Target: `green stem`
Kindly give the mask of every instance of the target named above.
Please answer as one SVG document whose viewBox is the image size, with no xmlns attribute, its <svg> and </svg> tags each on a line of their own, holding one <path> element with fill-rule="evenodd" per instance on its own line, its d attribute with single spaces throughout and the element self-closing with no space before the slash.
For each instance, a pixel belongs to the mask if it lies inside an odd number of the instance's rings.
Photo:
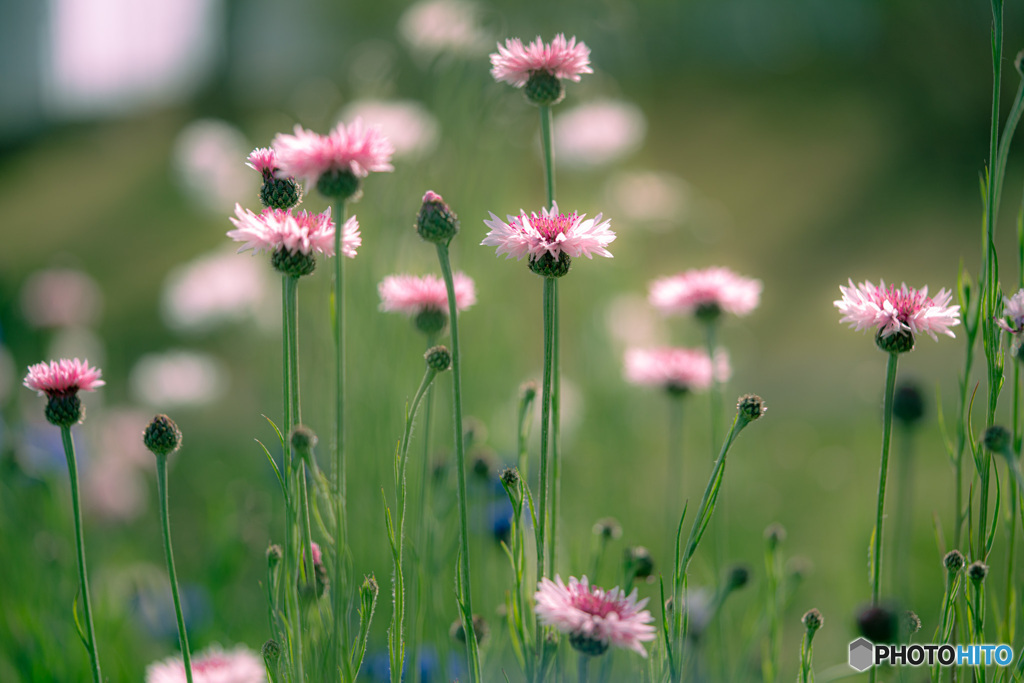
<svg viewBox="0 0 1024 683">
<path fill-rule="evenodd" d="M 588 674 L 589 656 L 581 653 L 579 656 L 578 671 L 578 683 L 587 683 L 588 679 Z"/>
<path fill-rule="evenodd" d="M 431 462 L 431 434 L 434 388 L 432 383 L 427 389 L 425 399 L 422 442 L 423 448 L 421 470 L 421 500 L 417 541 L 419 548 L 417 570 L 415 622 L 411 646 L 412 654 L 412 683 L 419 683 L 421 679 L 419 661 L 428 613 L 427 586 L 427 574 L 432 555 L 432 543 L 429 537 L 433 523 Z M 432 348 L 435 344 L 435 335 L 428 335 L 426 349 Z"/>
<path fill-rule="evenodd" d="M 714 457 L 715 446 L 718 442 L 719 423 L 719 413 L 721 405 L 721 391 L 714 368 L 714 362 L 716 339 L 716 324 L 713 320 L 705 323 L 707 353 L 713 369 L 712 374 L 712 379 L 709 391 L 710 417 L 710 432 L 712 453 Z"/>
<path fill-rule="evenodd" d="M 174 605 L 185 672 L 188 683 L 192 683 L 193 679 L 190 652 L 186 628 L 182 610 L 173 556 L 169 517 L 169 508 L 167 486 L 167 455 L 157 455 L 157 481 L 158 503 L 164 542 L 165 555 Z"/>
<path fill-rule="evenodd" d="M 883 411 L 883 431 L 876 517 L 872 562 L 872 589 L 871 602 L 876 607 L 880 601 L 880 586 L 884 513 L 885 492 L 887 476 L 891 436 L 893 401 L 898 358 L 898 354 L 890 353 L 888 359 Z"/>
<path fill-rule="evenodd" d="M 666 497 L 665 502 L 667 527 L 670 533 L 676 529 L 677 510 L 674 502 L 684 497 L 685 483 L 684 479 L 683 444 L 683 420 L 685 393 L 675 394 L 669 392 L 668 401 L 669 414 L 668 419 L 668 448 L 666 470 L 669 474 L 666 478 Z"/>
<path fill-rule="evenodd" d="M 547 105 L 539 105 L 541 128 L 541 137 L 544 160 L 547 198 L 547 205 L 549 209 L 553 207 L 555 202 L 554 157 L 553 145 L 552 116 L 551 107 Z"/>
<path fill-rule="evenodd" d="M 551 395 L 551 430 L 552 434 L 551 453 L 551 502 L 548 564 L 551 575 L 557 573 L 556 560 L 557 532 L 559 513 L 560 487 L 560 369 L 559 360 L 559 311 L 558 280 L 552 279 L 551 303 L 552 307 L 551 318 L 552 322 L 551 341 L 552 348 Z"/>
<path fill-rule="evenodd" d="M 345 318 L 344 267 L 345 257 L 342 252 L 342 239 L 347 207 L 345 200 L 339 198 L 334 205 L 335 234 L 334 243 L 335 251 L 332 289 L 334 326 L 333 335 L 335 350 L 335 371 L 334 450 L 333 487 L 336 492 L 335 526 L 334 533 L 335 563 L 333 599 L 334 637 L 338 639 L 335 648 L 345 670 L 345 680 L 353 680 L 355 675 L 350 669 L 348 652 L 349 642 L 347 597 L 348 592 L 347 497 L 347 466 L 345 446 Z"/>
<path fill-rule="evenodd" d="M 301 422 L 299 399 L 298 341 L 298 311 L 297 296 L 298 276 L 284 276 L 284 310 L 287 357 L 286 372 L 288 391 L 288 421 L 285 426 L 285 449 L 288 454 L 288 470 L 302 482 L 302 469 L 296 465 L 296 454 L 290 438 L 292 428 Z M 302 553 L 295 545 L 301 535 L 301 530 L 297 528 L 294 513 L 290 513 L 287 520 L 286 537 L 291 548 L 286 549 L 287 566 L 285 573 L 287 579 L 285 590 L 288 597 L 290 634 L 295 648 L 294 663 L 300 680 L 305 680 L 304 667 L 302 618 L 298 594 L 301 571 L 299 567 L 300 558 L 310 556 L 309 552 Z M 301 506 L 306 504 L 292 487 L 295 482 L 286 482 L 292 500 L 299 496 Z"/>
<path fill-rule="evenodd" d="M 463 620 L 470 674 L 470 680 L 474 683 L 481 683 L 478 647 L 471 616 L 473 614 L 471 596 L 467 498 L 465 456 L 465 441 L 463 437 L 463 423 L 461 381 L 461 364 L 455 291 L 447 244 L 436 244 L 440 265 L 446 286 L 449 308 L 449 323 L 451 327 L 453 404 L 453 431 L 456 460 L 460 525 L 460 571 L 462 590 L 460 600 L 465 611 L 471 618 Z"/>
<path fill-rule="evenodd" d="M 87 647 L 89 654 L 94 683 L 99 683 L 103 680 L 99 664 L 94 625 L 91 607 L 82 524 L 77 467 L 74 444 L 69 426 L 61 426 L 61 435 L 68 466 L 71 491 L 80 582 L 84 615 L 86 624 L 86 634 L 88 638 Z"/>
</svg>

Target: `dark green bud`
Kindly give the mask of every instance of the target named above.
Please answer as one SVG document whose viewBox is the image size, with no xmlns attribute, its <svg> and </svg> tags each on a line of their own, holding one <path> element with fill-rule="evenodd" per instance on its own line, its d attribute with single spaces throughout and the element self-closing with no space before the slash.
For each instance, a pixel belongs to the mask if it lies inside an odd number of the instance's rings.
<svg viewBox="0 0 1024 683">
<path fill-rule="evenodd" d="M 873 643 L 882 644 L 895 643 L 899 632 L 899 620 L 896 612 L 889 607 L 884 605 L 876 606 L 868 606 L 861 609 L 857 616 L 857 624 L 859 633 Z"/>
<path fill-rule="evenodd" d="M 943 564 L 947 571 L 947 572 L 954 573 L 960 571 L 965 566 L 966 562 L 964 556 L 959 550 L 953 549 L 944 556 Z"/>
<path fill-rule="evenodd" d="M 431 348 L 425 353 L 424 357 L 428 367 L 439 373 L 445 371 L 450 367 L 452 360 L 450 351 L 444 345 L 440 345 Z"/>
<path fill-rule="evenodd" d="M 361 179 L 348 169 L 332 169 L 322 174 L 317 181 L 317 189 L 325 197 L 332 200 L 356 200 L 361 191 Z"/>
<path fill-rule="evenodd" d="M 741 417 L 749 422 L 760 418 L 766 411 L 766 407 L 763 400 L 760 396 L 753 394 L 747 394 L 739 398 L 737 405 L 737 409 Z"/>
<path fill-rule="evenodd" d="M 317 446 L 318 438 L 313 430 L 303 425 L 298 425 L 291 431 L 290 441 L 293 448 L 301 454 L 305 455 Z"/>
<path fill-rule="evenodd" d="M 68 427 L 83 420 L 85 412 L 80 400 L 76 394 L 68 395 L 50 395 L 44 411 L 46 420 L 55 426 Z"/>
<path fill-rule="evenodd" d="M 979 560 L 972 563 L 967 569 L 967 574 L 969 579 L 976 584 L 981 582 L 986 578 L 988 571 L 988 566 Z"/>
<path fill-rule="evenodd" d="M 920 421 L 924 415 L 925 404 L 923 396 L 918 386 L 912 383 L 903 383 L 895 389 L 893 404 L 893 416 L 905 425 L 910 426 Z"/>
<path fill-rule="evenodd" d="M 560 103 L 564 97 L 564 87 L 560 79 L 551 72 L 540 70 L 531 73 L 524 89 L 524 94 L 531 103 L 540 106 L 550 106 Z"/>
<path fill-rule="evenodd" d="M 448 317 L 448 313 L 440 309 L 430 308 L 425 308 L 414 317 L 414 322 L 416 329 L 428 336 L 433 336 L 442 332 L 447 325 Z"/>
<path fill-rule="evenodd" d="M 998 453 L 1004 453 L 1009 450 L 1012 438 L 1010 432 L 1004 427 L 998 425 L 994 425 L 987 428 L 983 436 L 983 442 L 985 447 L 991 451 Z"/>
<path fill-rule="evenodd" d="M 315 270 L 316 262 L 312 253 L 306 254 L 299 251 L 293 251 L 289 250 L 284 247 L 279 247 L 273 254 L 271 258 L 271 262 L 274 268 L 283 274 L 295 277 L 299 277 L 311 274 Z"/>
<path fill-rule="evenodd" d="M 816 631 L 822 627 L 824 622 L 823 617 L 818 609 L 814 608 L 805 613 L 802 618 L 802 622 L 807 632 L 808 636 L 812 636 Z"/>
<path fill-rule="evenodd" d="M 907 635 L 912 635 L 920 631 L 922 624 L 921 620 L 917 614 L 911 610 L 907 610 L 904 615 L 904 621 L 903 625 Z"/>
<path fill-rule="evenodd" d="M 503 486 L 508 489 L 515 489 L 518 485 L 520 481 L 520 475 L 517 468 L 512 467 L 502 470 L 499 476 Z"/>
<path fill-rule="evenodd" d="M 153 418 L 144 431 L 143 440 L 147 449 L 157 456 L 166 456 L 177 450 L 180 446 L 182 438 L 182 433 L 174 421 L 166 415 L 160 414 Z"/>
<path fill-rule="evenodd" d="M 707 324 L 714 323 L 720 317 L 722 310 L 718 303 L 714 302 L 706 302 L 698 305 L 694 312 L 695 317 L 700 321 Z"/>
<path fill-rule="evenodd" d="M 653 574 L 654 566 L 654 561 L 648 549 L 642 546 L 633 546 L 625 550 L 625 561 L 627 574 L 636 578 L 645 579 L 649 577 Z"/>
<path fill-rule="evenodd" d="M 773 550 L 786 540 L 787 533 L 784 527 L 778 523 L 771 523 L 765 530 L 763 535 L 768 546 L 771 550 Z"/>
<path fill-rule="evenodd" d="M 605 540 L 611 540 L 620 538 L 622 534 L 622 526 L 618 520 L 612 517 L 607 517 L 598 520 L 595 523 L 592 530 L 594 534 Z"/>
<path fill-rule="evenodd" d="M 565 251 L 561 251 L 557 259 L 548 252 L 537 258 L 529 258 L 529 269 L 533 272 L 543 277 L 557 278 L 562 277 L 568 273 L 571 267 L 571 258 Z"/>
<path fill-rule="evenodd" d="M 583 633 L 571 633 L 569 637 L 570 644 L 576 651 L 589 656 L 598 656 L 603 654 L 609 649 L 609 642 L 597 639 Z"/>
<path fill-rule="evenodd" d="M 750 576 L 750 570 L 746 565 L 738 564 L 728 568 L 726 575 L 726 587 L 729 592 L 740 589 L 748 584 Z"/>
<path fill-rule="evenodd" d="M 276 544 L 272 544 L 267 548 L 266 555 L 268 566 L 271 570 L 277 567 L 283 558 L 283 552 L 281 546 Z"/>
<path fill-rule="evenodd" d="M 272 670 L 276 670 L 276 667 L 281 655 L 281 647 L 275 640 L 270 639 L 265 642 L 261 648 L 261 653 L 266 666 Z"/>
<path fill-rule="evenodd" d="M 457 216 L 451 210 L 440 195 L 431 191 L 426 191 L 417 217 L 416 228 L 418 233 L 423 240 L 437 244 L 447 245 L 458 232 L 459 228 L 459 222 Z"/>
<path fill-rule="evenodd" d="M 876 344 L 878 348 L 885 352 L 899 354 L 907 352 L 914 348 L 915 341 L 913 333 L 905 330 L 900 331 L 883 337 L 880 330 L 876 335 Z"/>
<path fill-rule="evenodd" d="M 284 210 L 298 205 L 302 198 L 302 189 L 293 178 L 276 178 L 272 176 L 264 176 L 264 182 L 259 192 L 259 199 L 265 207 Z"/>
</svg>

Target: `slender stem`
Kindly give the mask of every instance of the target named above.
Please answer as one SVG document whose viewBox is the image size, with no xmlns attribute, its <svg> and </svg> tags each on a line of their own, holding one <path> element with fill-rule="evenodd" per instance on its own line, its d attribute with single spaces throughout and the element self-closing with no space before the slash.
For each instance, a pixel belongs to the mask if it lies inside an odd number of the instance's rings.
<svg viewBox="0 0 1024 683">
<path fill-rule="evenodd" d="M 538 538 L 538 557 L 537 568 L 538 576 L 548 577 L 550 573 L 545 561 L 545 539 L 549 525 L 548 520 L 549 475 L 550 471 L 549 458 L 551 413 L 552 363 L 553 345 L 551 336 L 553 325 L 553 294 L 555 285 L 553 278 L 544 278 L 543 295 L 543 345 L 542 404 L 540 458 L 540 480 L 538 528 L 536 530 Z"/>
<path fill-rule="evenodd" d="M 472 622 L 472 605 L 471 596 L 467 498 L 465 467 L 465 442 L 463 436 L 463 419 L 462 408 L 460 347 L 454 285 L 447 244 L 436 244 L 440 266 L 445 281 L 449 307 L 449 323 L 451 327 L 454 441 L 456 457 L 460 527 L 460 569 L 462 592 L 459 597 L 465 612 L 471 618 L 463 620 L 470 673 L 470 680 L 474 683 L 480 683 L 480 671 L 478 646 Z"/>
<path fill-rule="evenodd" d="M 94 625 L 92 614 L 87 571 L 83 531 L 82 526 L 77 467 L 74 444 L 69 426 L 61 426 L 61 434 L 69 472 L 77 549 L 79 574 L 81 588 L 83 608 L 86 625 L 86 634 L 88 638 L 87 647 L 89 654 L 94 683 L 99 683 L 103 680 L 99 664 Z"/>
<path fill-rule="evenodd" d="M 164 548 L 175 611 L 186 678 L 189 683 L 193 681 L 190 652 L 186 628 L 182 610 L 173 556 L 170 530 L 167 479 L 167 455 L 157 455 L 157 479 L 158 503 L 164 542 Z"/>
<path fill-rule="evenodd" d="M 666 522 L 669 533 L 675 531 L 677 525 L 676 521 L 678 512 L 675 502 L 683 497 L 683 492 L 685 487 L 683 453 L 683 424 L 684 404 L 687 394 L 668 392 L 668 447 L 666 469 L 666 491 L 665 506 Z"/>
<path fill-rule="evenodd" d="M 554 159 L 551 106 L 540 104 L 539 108 L 541 127 L 541 138 L 544 158 L 547 200 L 548 209 L 554 206 L 555 200 Z"/>
<path fill-rule="evenodd" d="M 342 252 L 342 238 L 347 206 L 345 199 L 338 199 L 334 205 L 335 231 L 335 251 L 332 287 L 334 327 L 333 334 L 335 349 L 335 386 L 333 487 L 336 493 L 335 526 L 334 532 L 335 564 L 334 588 L 333 593 L 334 637 L 340 640 L 336 648 L 348 678 L 354 677 L 354 673 L 348 670 L 348 605 L 346 601 L 348 591 L 347 498 L 347 466 L 345 446 L 345 327 L 344 256 Z"/>
<path fill-rule="evenodd" d="M 427 592 L 427 574 L 432 555 L 432 545 L 429 536 L 433 522 L 432 483 L 430 458 L 431 454 L 431 432 L 433 407 L 434 387 L 431 383 L 424 398 L 424 411 L 422 444 L 423 448 L 421 468 L 421 496 L 419 526 L 417 531 L 418 555 L 416 591 L 415 599 L 416 603 L 415 617 L 411 647 L 412 655 L 412 683 L 419 683 L 421 676 L 419 663 L 424 631 L 426 625 L 429 602 L 426 598 Z M 428 335 L 426 349 L 433 348 L 436 339 L 434 335 Z"/>
<path fill-rule="evenodd" d="M 286 425 L 285 437 L 288 441 L 285 446 L 289 459 L 289 469 L 301 483 L 304 478 L 301 467 L 296 464 L 296 454 L 290 438 L 292 428 L 301 422 L 299 397 L 297 284 L 298 276 L 284 276 L 285 304 L 285 334 L 287 338 L 287 357 L 288 399 L 290 423 Z M 300 680 L 305 680 L 301 605 L 298 596 L 300 573 L 299 564 L 302 557 L 311 557 L 307 548 L 304 553 L 294 546 L 302 535 L 293 514 L 289 514 L 286 536 L 292 546 L 286 572 L 287 582 L 285 588 L 290 604 L 289 625 L 295 648 L 295 664 Z M 289 495 L 300 500 L 300 505 L 305 506 L 306 502 L 294 488 L 289 488 Z M 289 482 L 287 486 L 292 487 L 295 482 Z M 297 486 L 300 493 L 302 484 Z"/>
<path fill-rule="evenodd" d="M 551 278 L 552 284 L 551 302 L 552 308 L 551 317 L 552 321 L 551 342 L 552 348 L 551 430 L 552 434 L 551 453 L 551 502 L 548 564 L 551 575 L 557 573 L 556 561 L 557 531 L 559 512 L 560 488 L 560 369 L 559 360 L 559 311 L 558 280 Z"/>
<path fill-rule="evenodd" d="M 712 454 L 716 456 L 715 449 L 718 442 L 719 424 L 719 413 L 721 406 L 721 391 L 716 374 L 713 369 L 711 384 L 709 390 L 710 418 L 710 439 Z M 714 369 L 714 359 L 716 347 L 716 322 L 712 320 L 705 323 L 707 355 Z"/>
<path fill-rule="evenodd" d="M 590 656 L 582 653 L 579 655 L 578 672 L 578 683 L 587 683 L 588 679 L 588 668 Z"/>
<path fill-rule="evenodd" d="M 877 504 L 876 521 L 873 547 L 872 576 L 872 594 L 871 599 L 872 605 L 878 606 L 880 599 L 880 586 L 884 513 L 885 491 L 887 476 L 891 436 L 893 401 L 898 357 L 897 353 L 890 353 L 888 359 L 883 411 L 883 433 Z"/>
</svg>

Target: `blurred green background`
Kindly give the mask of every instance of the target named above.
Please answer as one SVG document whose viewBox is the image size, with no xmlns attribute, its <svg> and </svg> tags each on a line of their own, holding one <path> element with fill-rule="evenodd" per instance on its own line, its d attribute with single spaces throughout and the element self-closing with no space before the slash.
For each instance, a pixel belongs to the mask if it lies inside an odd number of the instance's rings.
<svg viewBox="0 0 1024 683">
<path fill-rule="evenodd" d="M 479 303 L 461 317 L 466 410 L 486 426 L 485 446 L 499 464 L 513 461 L 517 387 L 540 373 L 541 282 L 522 263 L 501 261 L 479 244 L 487 215 L 539 209 L 544 200 L 536 112 L 512 87 L 491 80 L 487 55 L 505 37 L 574 35 L 590 47 L 593 68 L 556 109 L 558 200 L 563 208 L 612 218 L 614 260 L 578 261 L 560 288 L 565 409 L 561 575 L 587 573 L 594 520 L 614 515 L 625 527 L 596 581 L 614 586 L 624 547 L 644 544 L 666 572 L 672 545 L 665 514 L 700 496 L 710 467 L 706 396 L 691 398 L 686 417 L 686 480 L 676 500 L 664 501 L 668 414 L 664 395 L 625 384 L 620 363 L 627 344 L 701 344 L 700 330 L 689 320 L 659 318 L 644 300 L 650 280 L 689 268 L 722 265 L 765 282 L 762 304 L 750 317 L 722 325 L 734 370 L 725 398 L 756 391 L 769 405 L 767 417 L 743 434 L 730 457 L 714 544 L 701 549 L 690 585 L 713 583 L 718 558 L 751 564 L 755 582 L 729 607 L 728 624 L 745 635 L 763 597 L 762 531 L 774 521 L 789 529 L 785 552 L 813 564 L 787 614 L 783 676 L 797 669 L 801 613 L 816 605 L 826 616 L 816 655 L 819 671 L 844 662 L 855 610 L 868 599 L 866 552 L 874 512 L 884 360 L 869 336 L 840 327 L 832 302 L 847 278 L 949 288 L 960 264 L 977 273 L 981 217 L 978 180 L 986 159 L 991 102 L 990 15 L 987 2 L 840 0 L 712 0 L 627 2 L 353 3 L 195 0 L 151 3 L 22 0 L 0 27 L 0 221 L 0 553 L 0 680 L 80 680 L 87 668 L 69 613 L 77 585 L 66 475 L 57 432 L 42 421 L 43 401 L 18 386 L 29 363 L 80 355 L 102 367 L 107 386 L 85 399 L 89 418 L 76 432 L 85 483 L 86 533 L 102 662 L 109 680 L 139 680 L 146 664 L 176 651 L 176 635 L 165 589 L 152 468 L 138 436 L 154 412 L 169 412 L 185 433 L 185 446 L 171 463 L 172 520 L 179 575 L 190 597 L 193 650 L 215 642 L 258 646 L 267 638 L 264 548 L 281 534 L 283 501 L 255 439 L 272 437 L 264 418 L 281 413 L 278 283 L 264 257 L 236 256 L 225 235 L 234 201 L 255 210 L 258 175 L 242 166 L 246 153 L 297 123 L 323 133 L 341 117 L 387 120 L 399 148 L 394 173 L 371 176 L 357 205 L 364 245 L 348 270 L 350 508 L 356 572 L 375 573 L 382 586 L 371 656 L 384 650 L 390 565 L 380 500 L 407 401 L 419 383 L 423 342 L 406 319 L 377 311 L 376 283 L 391 272 L 435 273 L 434 252 L 410 228 L 425 189 L 441 193 L 463 221 L 453 263 L 476 280 Z M 928 400 L 927 419 L 917 433 L 908 603 L 933 631 L 943 586 L 932 516 L 950 525 L 952 480 L 935 417 L 937 393 L 953 408 L 963 337 L 923 341 L 900 364 L 901 377 L 916 377 Z M 303 400 L 306 422 L 325 435 L 330 429 L 328 271 L 323 267 L 300 285 Z M 495 609 L 511 583 L 489 522 L 500 501 L 491 483 L 477 481 L 474 600 L 491 623 L 488 661 L 511 660 Z M 1017 289 L 1015 223 L 1024 167 L 1012 154 L 998 236 L 1004 290 Z M 1012 58 L 1024 44 L 1024 9 L 1007 6 L 1003 112 L 1019 82 Z M 435 460 L 444 462 L 451 442 L 446 377 L 435 410 Z M 448 576 L 435 582 L 446 610 L 430 633 L 441 654 L 455 610 Z M 727 635 L 735 657 L 756 664 L 760 652 Z M 658 613 L 656 583 L 640 587 Z M 1004 584 L 1000 542 L 992 573 Z M 327 206 L 314 192 L 303 206 Z"/>
</svg>

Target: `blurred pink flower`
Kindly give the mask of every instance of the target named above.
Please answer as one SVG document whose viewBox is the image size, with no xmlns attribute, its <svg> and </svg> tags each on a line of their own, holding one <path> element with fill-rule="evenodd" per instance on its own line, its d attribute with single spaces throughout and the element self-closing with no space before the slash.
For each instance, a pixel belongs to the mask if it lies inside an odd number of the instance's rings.
<svg viewBox="0 0 1024 683">
<path fill-rule="evenodd" d="M 230 651 L 224 651 L 219 645 L 214 645 L 192 656 L 193 683 L 262 683 L 266 681 L 265 666 L 262 660 L 256 653 L 241 645 Z M 149 665 L 146 670 L 146 683 L 185 683 L 186 677 L 184 666 L 180 656 L 173 656 Z"/>
<path fill-rule="evenodd" d="M 561 214 L 556 203 L 551 210 L 544 208 L 539 216 L 535 211 L 528 216 L 523 210 L 518 216 L 507 215 L 508 224 L 491 212 L 491 219 L 483 222 L 491 229 L 480 245 L 496 246 L 498 255 L 507 254 L 507 258 L 521 258 L 527 255 L 533 260 L 547 253 L 557 259 L 563 251 L 573 258 L 584 255 L 591 259 L 594 254 L 606 257 L 612 257 L 605 247 L 615 239 L 616 235 L 609 228 L 610 220 L 601 221 L 603 215 L 598 213 L 597 218 L 584 220 L 586 214 Z"/>
<path fill-rule="evenodd" d="M 90 325 L 97 321 L 103 304 L 102 292 L 96 281 L 86 273 L 74 269 L 54 268 L 34 272 L 26 281 L 21 291 L 21 308 L 26 319 L 33 327 L 42 328 Z"/>
<path fill-rule="evenodd" d="M 559 163 L 579 167 L 588 167 L 604 165 L 622 158 L 640 147 L 646 132 L 646 121 L 640 108 L 627 102 L 609 100 L 599 100 L 580 105 L 557 116 L 553 123 L 554 131 L 555 155 Z"/>
<path fill-rule="evenodd" d="M 256 253 L 264 251 L 273 252 L 280 248 L 293 252 L 300 252 L 307 255 L 314 251 L 330 256 L 334 256 L 334 236 L 335 228 L 329 207 L 322 215 L 304 211 L 294 213 L 290 210 L 266 209 L 258 216 L 236 204 L 235 212 L 237 217 L 228 218 L 237 227 L 226 234 L 234 240 L 244 243 L 239 252 L 250 249 Z M 351 234 L 349 223 L 355 221 L 354 215 L 345 225 L 343 249 L 347 256 L 350 246 L 351 256 L 355 256 L 355 247 L 359 246 L 358 225 L 355 222 L 355 232 Z M 356 240 L 353 246 L 352 239 Z"/>
<path fill-rule="evenodd" d="M 875 328 L 882 339 L 900 332 L 909 332 L 916 335 L 923 332 L 937 340 L 936 332 L 955 337 L 949 328 L 959 324 L 959 305 L 949 306 L 952 294 L 946 289 L 941 289 L 934 299 L 928 297 L 928 286 L 918 290 L 908 288 L 904 282 L 898 290 L 893 286 L 886 287 L 883 280 L 877 287 L 867 280 L 855 286 L 849 279 L 849 287 L 839 286 L 844 298 L 833 302 L 843 315 L 840 321 L 858 330 Z"/>
<path fill-rule="evenodd" d="M 634 384 L 659 386 L 672 389 L 697 391 L 705 389 L 711 385 L 712 381 L 726 382 L 732 374 L 727 355 L 723 350 L 716 351 L 713 362 L 703 349 L 694 349 L 664 347 L 648 349 L 634 348 L 626 351 L 624 369 L 626 379 Z"/>
<path fill-rule="evenodd" d="M 44 395 L 53 396 L 73 395 L 80 391 L 92 391 L 106 384 L 100 379 L 101 371 L 97 368 L 90 368 L 87 360 L 83 362 L 76 358 L 71 360 L 67 359 L 40 363 L 29 367 L 29 371 L 24 380 L 24 387 L 37 391 L 40 396 Z"/>
<path fill-rule="evenodd" d="M 658 279 L 651 283 L 649 293 L 650 303 L 664 313 L 683 314 L 724 311 L 739 316 L 748 314 L 758 306 L 763 285 L 760 280 L 742 277 L 723 267 L 712 267 L 702 270 L 692 269 L 677 275 Z"/>
<path fill-rule="evenodd" d="M 504 81 L 516 87 L 521 87 L 525 85 L 533 72 L 545 71 L 560 79 L 569 79 L 578 83 L 582 74 L 593 73 L 589 61 L 590 49 L 582 42 L 577 44 L 575 37 L 568 40 L 560 32 L 550 44 L 544 44 L 539 36 L 525 48 L 520 38 L 507 39 L 504 46 L 498 44 L 498 52 L 490 54 L 490 60 L 492 65 L 491 74 L 497 81 Z"/>
<path fill-rule="evenodd" d="M 1004 308 L 1002 317 L 996 320 L 996 324 L 1011 334 L 1018 334 L 1024 330 L 1024 289 L 1020 289 L 1010 298 L 1004 297 Z"/>
<path fill-rule="evenodd" d="M 446 287 L 443 279 L 430 275 L 419 277 L 411 275 L 394 275 L 386 277 L 377 287 L 381 299 L 380 310 L 415 315 L 427 309 L 437 310 L 448 313 L 448 301 Z M 453 279 L 457 310 L 462 311 L 476 303 L 475 287 L 472 279 L 460 272 L 454 274 Z"/>
<path fill-rule="evenodd" d="M 205 331 L 227 322 L 237 322 L 251 318 L 259 319 L 269 308 L 270 277 L 266 268 L 250 259 L 240 259 L 232 252 L 216 252 L 200 256 L 187 263 L 175 267 L 168 275 L 162 290 L 161 307 L 165 322 L 175 330 L 190 331 Z"/>
<path fill-rule="evenodd" d="M 326 171 L 337 170 L 349 171 L 357 177 L 366 177 L 370 171 L 393 171 L 390 161 L 394 148 L 376 126 L 365 127 L 361 118 L 356 118 L 350 126 L 340 123 L 325 137 L 296 125 L 294 129 L 294 135 L 277 134 L 272 143 L 281 174 L 302 179 L 314 184 Z"/>
<path fill-rule="evenodd" d="M 485 53 L 492 40 L 480 26 L 480 7 L 477 3 L 460 0 L 421 0 L 408 8 L 401 16 L 398 23 L 399 32 L 406 42 L 417 52 L 430 57 L 442 52 L 449 52 L 461 55 L 475 55 Z"/>
<path fill-rule="evenodd" d="M 576 647 L 582 645 L 589 654 L 601 654 L 610 645 L 631 649 L 646 658 L 647 654 L 640 642 L 655 639 L 655 629 L 650 622 L 654 620 L 649 611 L 642 609 L 647 602 L 646 598 L 637 602 L 636 588 L 627 598 L 617 586 L 609 591 L 589 586 L 587 576 L 578 580 L 572 576 L 567 587 L 557 575 L 554 582 L 545 577 L 539 582 L 535 597 L 535 610 L 542 624 L 554 626 L 558 631 L 569 634 L 571 643 Z"/>
<path fill-rule="evenodd" d="M 247 158 L 246 165 L 265 176 L 273 174 L 278 167 L 278 164 L 274 150 L 269 148 L 256 148 L 251 152 Z"/>
</svg>

